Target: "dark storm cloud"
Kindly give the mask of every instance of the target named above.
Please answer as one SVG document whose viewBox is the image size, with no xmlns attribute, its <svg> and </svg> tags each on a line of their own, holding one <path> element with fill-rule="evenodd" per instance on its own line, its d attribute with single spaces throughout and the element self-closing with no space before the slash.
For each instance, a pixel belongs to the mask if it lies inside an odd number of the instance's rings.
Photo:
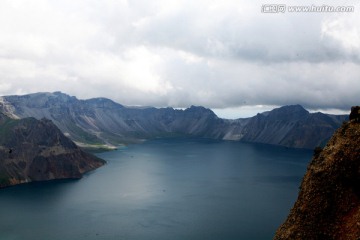
<svg viewBox="0 0 360 240">
<path fill-rule="evenodd" d="M 325 108 L 348 109 L 350 105 L 357 104 L 360 91 L 360 23 L 359 4 L 355 1 L 323 1 L 315 4 L 340 5 L 355 5 L 355 13 L 295 13 L 267 14 L 261 13 L 262 2 L 229 0 L 221 1 L 167 1 L 163 0 L 147 1 L 143 0 L 133 1 L 64 1 L 40 0 L 32 2 L 20 0 L 5 0 L 0 2 L 0 95 L 59 90 L 82 98 L 104 96 L 128 105 L 145 105 L 186 107 L 193 104 L 214 108 L 224 108 L 251 105 L 270 105 L 301 104 L 312 109 Z M 313 1 L 293 1 L 294 5 L 312 5 Z"/>
</svg>

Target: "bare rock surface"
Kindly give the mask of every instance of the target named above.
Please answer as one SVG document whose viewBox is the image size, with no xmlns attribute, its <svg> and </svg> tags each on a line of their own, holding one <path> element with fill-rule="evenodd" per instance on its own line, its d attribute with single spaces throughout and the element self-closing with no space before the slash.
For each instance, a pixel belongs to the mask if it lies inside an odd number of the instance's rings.
<svg viewBox="0 0 360 240">
<path fill-rule="evenodd" d="M 12 119 L 0 113 L 0 188 L 13 185 L 35 181 L 42 181 L 58 179 L 77 178 L 81 178 L 84 173 L 102 166 L 106 162 L 86 152 L 85 152 L 78 147 L 69 139 L 49 120 L 43 119 L 38 121 L 34 118 Z"/>
<path fill-rule="evenodd" d="M 312 160 L 302 181 L 298 198 L 287 219 L 278 229 L 274 238 L 275 240 L 286 239 L 304 239 L 308 240 L 319 239 L 356 240 L 360 239 L 360 124 L 358 121 L 358 107 L 353 107 L 349 122 L 345 123 L 335 133 L 324 149 L 316 149 Z"/>
<path fill-rule="evenodd" d="M 254 117 L 231 120 L 219 118 L 212 110 L 199 106 L 192 106 L 186 109 L 143 107 L 127 107 L 105 98 L 96 98 L 84 100 L 59 92 L 52 93 L 37 93 L 19 96 L 5 96 L 0 99 L 0 110 L 13 118 L 33 117 L 37 119 L 47 118 L 53 121 L 63 133 L 74 141 L 80 146 L 87 146 L 111 148 L 121 144 L 141 142 L 145 139 L 161 137 L 186 136 L 272 144 L 295 148 L 308 148 L 312 149 L 317 146 L 325 144 L 337 128 L 347 119 L 347 115 L 332 115 L 320 113 L 310 113 L 300 105 L 293 105 L 280 107 L 268 112 L 260 113 Z"/>
</svg>

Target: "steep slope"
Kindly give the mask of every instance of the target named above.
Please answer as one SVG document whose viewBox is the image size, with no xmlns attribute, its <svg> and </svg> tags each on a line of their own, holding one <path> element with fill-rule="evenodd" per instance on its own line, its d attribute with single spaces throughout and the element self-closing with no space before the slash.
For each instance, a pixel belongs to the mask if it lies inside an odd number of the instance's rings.
<svg viewBox="0 0 360 240">
<path fill-rule="evenodd" d="M 243 137 L 241 138 L 243 141 L 263 143 L 287 146 L 299 148 L 313 148 L 316 146 L 323 146 L 330 137 L 346 118 L 345 116 L 337 116 L 324 114 L 319 112 L 311 114 L 300 105 L 294 105 L 292 106 L 286 106 L 278 108 L 264 114 L 259 114 L 252 118 L 243 130 L 242 132 Z"/>
<path fill-rule="evenodd" d="M 359 113 L 356 117 L 349 122 L 344 124 L 336 132 L 323 150 L 317 149 L 304 177 L 300 189 L 298 198 L 286 221 L 277 231 L 274 239 L 278 240 L 283 239 L 337 239 L 356 240 L 360 239 L 360 132 Z"/>
<path fill-rule="evenodd" d="M 37 120 L 34 118 L 27 118 L 16 120 L 10 118 L 0 113 L 0 188 L 8 186 L 27 182 L 71 178 L 80 178 L 84 173 L 99 167 L 105 163 L 104 161 L 84 152 L 75 145 L 72 141 L 65 137 L 57 127 L 49 120 Z"/>
<path fill-rule="evenodd" d="M 158 108 L 150 107 L 144 108 L 126 107 L 105 98 L 97 98 L 86 100 L 81 100 L 59 92 L 53 93 L 38 93 L 20 96 L 7 96 L 0 99 L 0 111 L 5 112 L 15 118 L 34 117 L 38 119 L 46 118 L 52 120 L 61 130 L 65 135 L 69 137 L 79 145 L 106 146 L 115 146 L 121 143 L 136 142 L 146 139 L 158 137 L 176 136 L 180 135 L 263 143 L 302 148 L 313 148 L 319 145 L 323 145 L 346 118 L 346 116 L 338 116 L 319 113 L 311 114 L 299 105 L 281 107 L 265 113 L 259 114 L 251 118 L 232 120 L 220 119 L 209 109 L 193 106 L 184 110 L 179 110 L 171 108 Z"/>
<path fill-rule="evenodd" d="M 252 118 L 246 126 L 243 131 L 243 136 L 242 140 L 252 142 L 268 143 L 273 144 L 277 144 L 284 140 L 286 136 L 294 127 L 298 122 L 302 121 L 307 118 L 311 114 L 298 104 L 293 106 L 287 106 L 275 109 L 265 114 L 259 114 Z"/>
<path fill-rule="evenodd" d="M 38 93 L 21 96 L 10 96 L 4 97 L 2 102 L 7 104 L 0 104 L 0 108 L 4 112 L 11 108 L 11 114 L 19 118 L 30 117 L 34 117 L 38 119 L 45 118 L 52 120 L 64 133 L 77 143 L 83 143 L 97 145 L 115 145 L 126 142 L 138 142 L 139 140 L 157 137 L 179 135 L 190 135 L 217 138 L 222 138 L 228 127 L 226 121 L 217 117 L 211 110 L 201 107 L 197 107 L 193 106 L 185 110 L 176 110 L 172 108 L 161 108 L 159 109 L 151 107 L 143 108 L 125 107 L 108 99 L 102 98 L 98 98 L 86 100 L 79 100 L 75 98 L 59 92 L 53 93 Z"/>
</svg>

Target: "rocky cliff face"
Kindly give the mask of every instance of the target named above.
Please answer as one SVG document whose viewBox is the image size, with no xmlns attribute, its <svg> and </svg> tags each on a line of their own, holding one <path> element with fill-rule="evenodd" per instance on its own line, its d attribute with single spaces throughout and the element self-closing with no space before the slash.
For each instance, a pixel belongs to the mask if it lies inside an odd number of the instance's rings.
<svg viewBox="0 0 360 240">
<path fill-rule="evenodd" d="M 105 162 L 104 161 L 84 152 L 75 145 L 71 140 L 64 136 L 58 128 L 49 120 L 37 120 L 34 118 L 26 118 L 18 120 L 12 119 L 0 113 L 0 188 L 12 185 L 34 181 L 41 181 L 57 179 L 74 178 L 79 178 L 86 172 L 102 166 Z"/>
<path fill-rule="evenodd" d="M 319 148 L 315 150 L 313 158 L 302 181 L 298 198 L 286 221 L 277 231 L 274 239 L 278 240 L 283 239 L 337 239 L 356 240 L 360 239 L 360 130 L 360 113 L 352 113 L 350 122 L 344 124 L 336 132 L 323 150 Z"/>
<path fill-rule="evenodd" d="M 291 106 L 285 106 L 271 111 L 265 114 L 259 114 L 249 120 L 249 122 L 242 131 L 243 135 L 242 139 L 243 141 L 263 143 L 279 145 L 298 148 L 307 148 L 312 149 L 317 146 L 323 146 L 330 137 L 346 118 L 345 116 L 337 116 L 324 114 L 319 112 L 311 114 L 300 105 L 295 105 Z"/>
<path fill-rule="evenodd" d="M 53 93 L 39 93 L 20 96 L 8 96 L 0 98 L 0 110 L 15 118 L 34 117 L 38 119 L 46 118 L 52 120 L 61 130 L 65 134 L 80 145 L 104 146 L 137 141 L 150 138 L 183 135 L 219 139 L 255 142 L 301 148 L 312 148 L 325 143 L 346 118 L 346 116 L 336 116 L 319 113 L 311 114 L 299 105 L 282 107 L 266 113 L 259 114 L 254 117 L 245 119 L 229 120 L 219 118 L 209 109 L 193 106 L 184 110 L 178 110 L 171 108 L 143 108 L 125 107 L 108 99 L 100 98 L 81 100 L 59 92 Z"/>
</svg>

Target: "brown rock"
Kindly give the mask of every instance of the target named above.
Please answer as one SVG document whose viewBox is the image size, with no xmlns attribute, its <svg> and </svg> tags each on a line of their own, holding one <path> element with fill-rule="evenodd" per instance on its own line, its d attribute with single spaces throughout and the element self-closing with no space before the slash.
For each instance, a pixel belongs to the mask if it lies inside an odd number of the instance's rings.
<svg viewBox="0 0 360 240">
<path fill-rule="evenodd" d="M 356 240 L 360 239 L 360 123 L 353 120 L 358 118 L 358 107 L 352 109 L 351 121 L 345 124 L 336 132 L 323 150 L 315 155 L 312 160 L 302 181 L 298 198 L 296 202 L 284 224 L 279 227 L 274 238 L 275 240 L 286 239 L 305 239 L 303 240 L 322 239 Z"/>
<path fill-rule="evenodd" d="M 41 181 L 70 178 L 81 178 L 83 173 L 97 168 L 103 165 L 105 161 L 83 151 L 74 144 L 71 140 L 64 136 L 58 128 L 49 120 L 37 120 L 33 118 L 28 118 L 17 120 L 11 119 L 0 113 L 0 188 L 12 185 L 34 181 Z"/>
</svg>

